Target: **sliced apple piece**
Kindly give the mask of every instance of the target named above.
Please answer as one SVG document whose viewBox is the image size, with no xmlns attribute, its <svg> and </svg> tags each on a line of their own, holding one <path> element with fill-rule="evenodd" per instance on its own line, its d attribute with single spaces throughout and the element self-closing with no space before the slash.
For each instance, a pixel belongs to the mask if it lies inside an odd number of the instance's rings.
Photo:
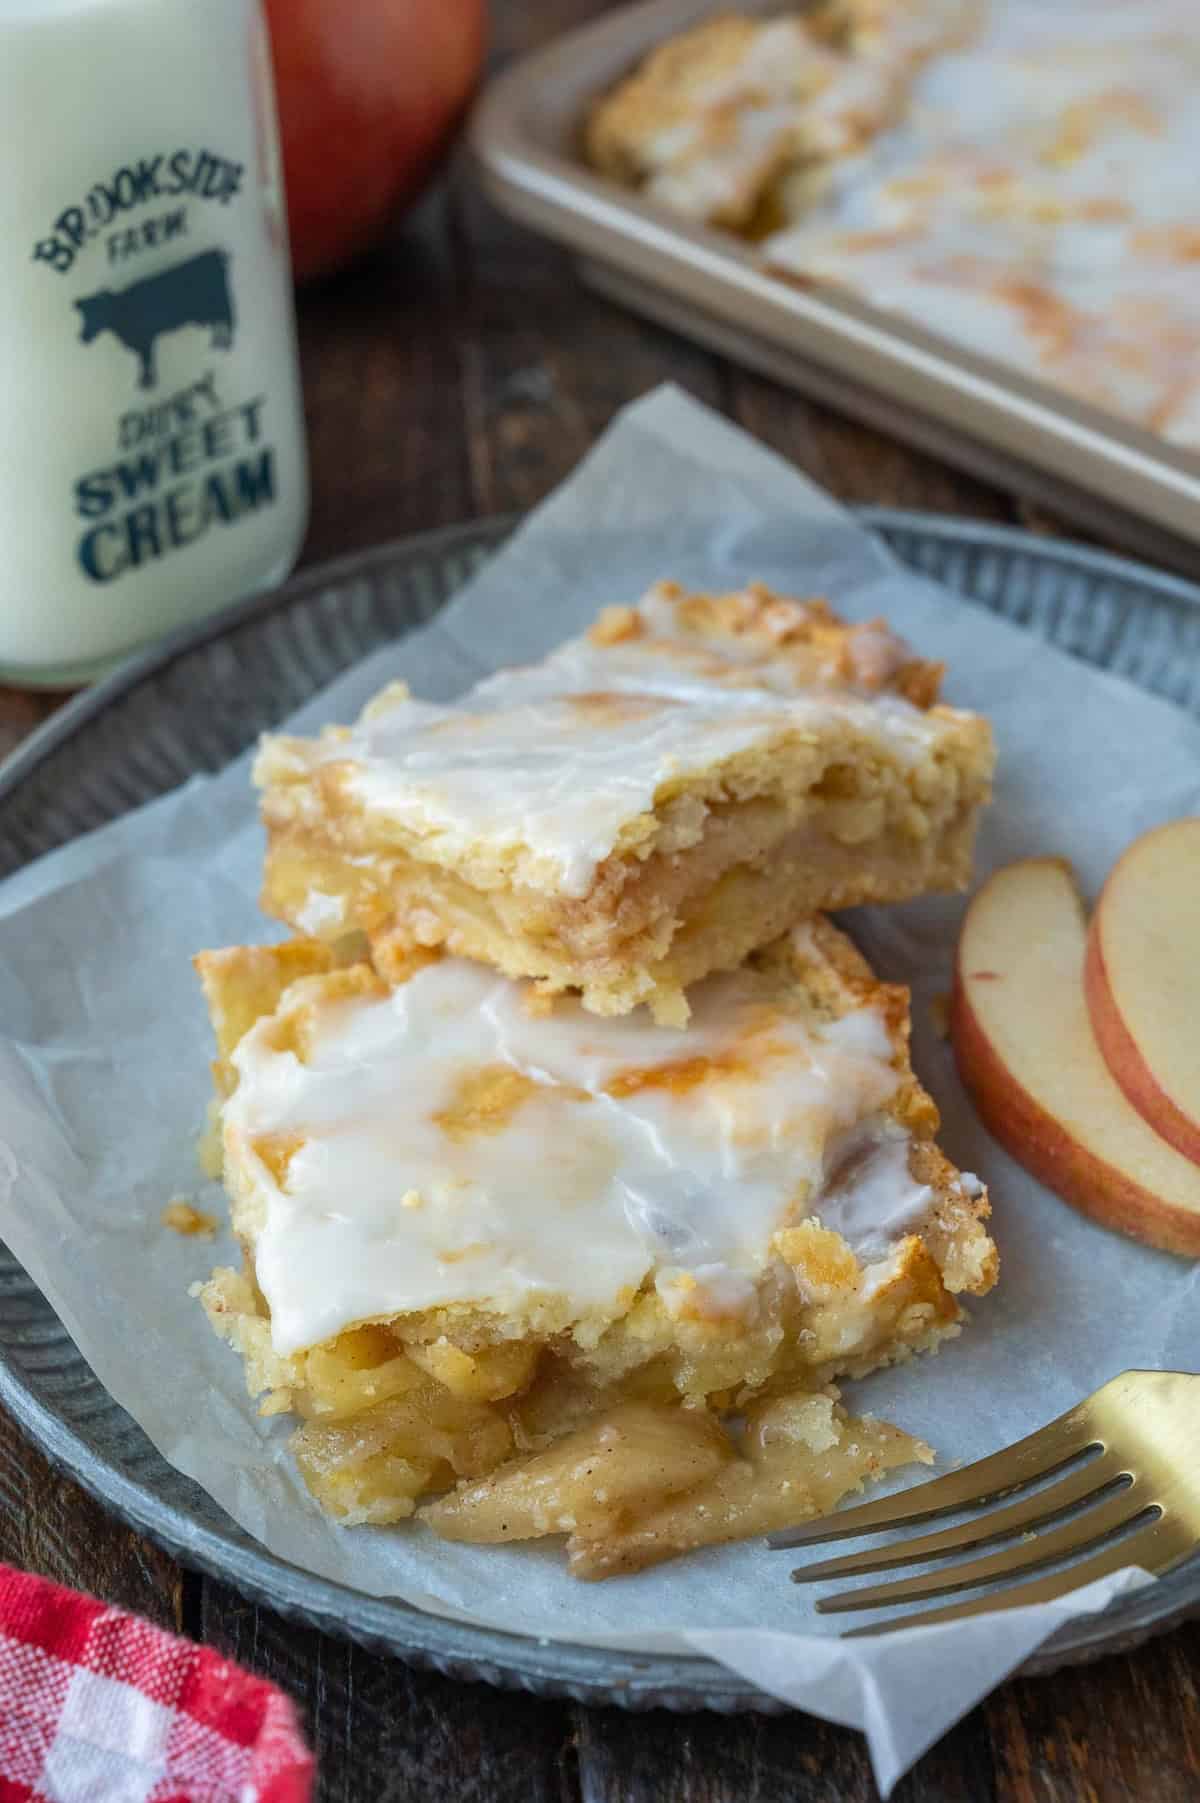
<svg viewBox="0 0 1200 1803">
<path fill-rule="evenodd" d="M 1085 992 L 1094 1033 L 1109 1069 L 1130 1102 L 1161 1136 L 1187 1157 L 1200 1163 L 1200 819 L 1183 819 L 1151 831 L 1131 845 L 1110 873 L 1091 921 L 1085 966 Z"/>
<path fill-rule="evenodd" d="M 959 943 L 951 1015 L 951 1035 L 960 1072 L 990 1132 L 1016 1159 L 1065 1200 L 1103 1224 L 1175 1253 L 1200 1256 L 1200 1170 L 1155 1133 L 1127 1100 L 1107 1068 L 1093 1034 L 1082 987 L 1087 919 L 1070 867 L 1060 859 L 1034 859 L 1013 864 L 992 875 L 969 906 Z"/>
</svg>

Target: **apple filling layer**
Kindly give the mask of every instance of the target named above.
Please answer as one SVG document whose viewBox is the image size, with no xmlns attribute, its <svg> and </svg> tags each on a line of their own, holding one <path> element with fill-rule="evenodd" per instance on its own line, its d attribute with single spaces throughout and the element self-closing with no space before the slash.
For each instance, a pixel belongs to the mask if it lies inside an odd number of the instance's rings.
<svg viewBox="0 0 1200 1803">
<path fill-rule="evenodd" d="M 347 1522 L 394 1522 L 414 1513 L 446 1537 L 486 1542 L 565 1533 L 572 1571 L 590 1577 L 634 1569 L 679 1551 L 802 1519 L 922 1448 L 892 1427 L 846 1418 L 831 1382 L 928 1348 L 959 1329 L 958 1293 L 988 1290 L 996 1268 L 981 1186 L 950 1168 L 933 1143 L 937 1114 L 908 1067 L 905 992 L 879 986 L 840 933 L 819 919 L 789 934 L 734 973 L 699 985 L 689 1031 L 591 1017 L 572 1000 L 546 1010 L 528 988 L 456 958 L 419 959 L 391 990 L 367 963 L 338 965 L 334 951 L 313 943 L 206 954 L 199 962 L 218 1038 L 225 1176 L 246 1270 L 217 1272 L 203 1293 L 212 1322 L 239 1350 L 265 1410 L 300 1415 L 294 1455 L 318 1501 Z"/>
<path fill-rule="evenodd" d="M 354 929 L 369 935 L 376 967 L 388 977 L 415 945 L 436 946 L 539 981 L 545 994 L 576 988 L 593 1012 L 620 1015 L 644 1001 L 668 1025 L 687 1021 L 686 988 L 713 971 L 729 969 L 814 909 L 895 900 L 967 883 L 977 815 L 988 794 L 994 756 L 988 727 L 978 717 L 935 705 L 940 669 L 915 659 L 880 623 L 848 628 L 820 602 L 787 602 L 760 588 L 723 596 L 690 595 L 663 582 L 636 608 L 610 609 L 590 632 L 531 668 L 499 672 L 451 707 L 421 703 L 397 687 L 379 696 L 353 730 L 334 729 L 318 740 L 266 739 L 256 767 L 269 839 L 263 905 L 298 931 L 332 941 Z"/>
</svg>

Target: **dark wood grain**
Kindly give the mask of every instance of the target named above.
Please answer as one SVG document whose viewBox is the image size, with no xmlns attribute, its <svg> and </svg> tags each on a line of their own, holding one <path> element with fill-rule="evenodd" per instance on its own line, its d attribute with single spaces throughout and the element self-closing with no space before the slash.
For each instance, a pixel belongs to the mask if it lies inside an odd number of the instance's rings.
<svg viewBox="0 0 1200 1803">
<path fill-rule="evenodd" d="M 1200 1797 L 1200 1624 L 1192 1624 L 1131 1656 L 1109 1659 L 1091 1667 L 1064 1670 L 1048 1679 L 1013 1682 L 996 1693 L 981 1710 L 996 1752 L 1001 1795 L 1015 1803 L 1057 1803 L 1060 1798 L 1096 1799 L 1098 1803 L 1189 1803 Z"/>
<path fill-rule="evenodd" d="M 581 1803 L 794 1803 L 874 1803 L 878 1795 L 860 1736 L 814 1718 L 794 1716 L 727 1718 L 712 1715 L 642 1718 L 615 1711 L 581 1711 L 578 1735 Z M 990 1803 L 995 1795 L 992 1751 L 982 1717 L 978 1712 L 951 1732 L 895 1792 L 896 1803 Z"/>
<path fill-rule="evenodd" d="M 68 691 L 26 691 L 0 686 L 0 758 L 7 756 L 22 740 L 55 711 L 68 697 Z"/>
<path fill-rule="evenodd" d="M 730 413 L 745 427 L 842 500 L 851 504 L 880 503 L 1009 522 L 1016 516 L 1011 497 L 910 448 L 881 437 L 877 432 L 745 370 L 731 371 Z"/>
<path fill-rule="evenodd" d="M 26 1441 L 10 1418 L 0 1410 L 0 1561 L 91 1593 L 142 1614 L 164 1628 L 179 1632 L 184 1622 L 184 1577 L 173 1560 L 105 1514 L 78 1486 L 63 1477 Z"/>
<path fill-rule="evenodd" d="M 279 1621 L 215 1583 L 205 1584 L 199 1630 L 203 1639 L 285 1688 L 297 1699 L 321 1759 L 321 1803 L 576 1803 L 578 1784 L 571 1708 L 410 1670 L 397 1662 Z"/>
<path fill-rule="evenodd" d="M 620 407 L 660 381 L 672 379 L 737 420 L 840 497 L 1011 521 L 1031 517 L 1007 495 L 706 353 L 588 293 L 564 254 L 500 219 L 477 194 L 461 162 L 437 193 L 363 264 L 301 296 L 299 322 L 312 465 L 313 507 L 305 563 L 467 516 L 533 505 L 572 469 Z M 106 1517 L 78 1488 L 56 1475 L 0 1416 L 0 1557 L 90 1590 L 201 1637 L 292 1691 L 304 1712 L 320 1756 L 320 1803 L 866 1803 L 877 1795 L 859 1736 L 806 1717 L 639 1716 L 547 1702 L 447 1681 L 284 1622 L 213 1582 L 192 1577 Z M 1200 1797 L 1200 1625 L 1098 1666 L 1005 1686 L 949 1734 L 896 1789 L 897 1803 L 1195 1803 Z M 501 61 L 606 8 L 609 0 L 496 0 L 492 60 Z M 0 689 L 0 754 L 46 717 L 62 698 Z M 1039 513 L 1031 523 L 1052 532 L 1058 523 Z"/>
<path fill-rule="evenodd" d="M 412 530 L 458 521 L 476 511 L 470 478 L 469 448 L 462 427 L 463 370 L 469 351 L 457 322 L 458 282 L 447 192 L 434 195 L 390 242 L 354 270 L 307 293 L 298 314 L 312 477 L 312 513 L 303 561 L 310 564 L 364 544 L 381 542 Z"/>
</svg>

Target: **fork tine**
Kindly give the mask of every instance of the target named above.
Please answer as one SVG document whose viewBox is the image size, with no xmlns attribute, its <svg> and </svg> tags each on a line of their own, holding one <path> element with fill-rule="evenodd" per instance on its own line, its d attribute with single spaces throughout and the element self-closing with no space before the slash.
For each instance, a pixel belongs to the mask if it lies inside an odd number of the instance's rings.
<svg viewBox="0 0 1200 1803">
<path fill-rule="evenodd" d="M 935 1572 L 878 1584 L 818 1600 L 818 1613 L 836 1613 L 900 1604 L 971 1588 L 1008 1576 L 1020 1575 L 1091 1546 L 1133 1521 L 1155 1505 L 1129 1488 L 1065 1524 L 973 1560 L 942 1567 Z"/>
<path fill-rule="evenodd" d="M 1101 1443 L 1089 1429 L 1089 1398 L 1041 1429 L 1000 1452 L 897 1495 L 889 1496 L 768 1537 L 768 1546 L 778 1550 L 842 1539 L 901 1527 L 1000 1498 L 1054 1472 Z"/>
<path fill-rule="evenodd" d="M 1139 1566 L 1153 1575 L 1162 1575 L 1196 1550 L 1193 1536 L 1171 1518 L 1163 1517 L 1126 1539 L 1064 1569 L 986 1595 L 911 1615 L 896 1616 L 847 1630 L 843 1638 L 858 1638 L 915 1626 L 933 1626 L 997 1610 L 1004 1610 L 1053 1600 L 1129 1566 Z"/>
<path fill-rule="evenodd" d="M 898 1567 L 968 1550 L 1047 1522 L 1090 1498 L 1097 1499 L 1123 1476 L 1118 1462 L 1106 1456 L 1089 1462 L 1046 1488 L 1010 1506 L 989 1511 L 969 1521 L 919 1536 L 905 1538 L 854 1554 L 816 1561 L 793 1570 L 792 1581 L 799 1583 L 854 1577 L 873 1571 Z"/>
</svg>

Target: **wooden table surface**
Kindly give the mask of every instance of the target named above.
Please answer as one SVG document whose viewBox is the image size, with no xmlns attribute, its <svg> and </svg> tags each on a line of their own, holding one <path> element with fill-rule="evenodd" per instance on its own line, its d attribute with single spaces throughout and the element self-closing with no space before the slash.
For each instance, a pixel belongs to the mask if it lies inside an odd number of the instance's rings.
<svg viewBox="0 0 1200 1803">
<path fill-rule="evenodd" d="M 313 510 L 305 563 L 408 532 L 535 503 L 573 467 L 622 404 L 667 378 L 730 415 L 841 498 L 1031 523 L 1013 499 L 629 316 L 581 288 L 566 257 L 499 219 L 461 170 L 369 263 L 300 299 L 300 328 L 313 469 Z M 794 1803 L 864 1803 L 877 1795 L 860 1737 L 805 1716 L 730 1718 L 598 1711 L 449 1682 L 288 1624 L 212 1581 L 193 1575 L 109 1518 L 75 1486 L 52 1471 L 12 1425 L 0 1416 L 0 1558 L 92 1592 L 215 1645 L 288 1688 L 300 1704 L 319 1754 L 321 1803 Z M 1200 1623 L 1124 1657 L 1001 1688 L 926 1756 L 894 1793 L 902 1803 L 1196 1803 L 1200 1796 Z M 498 62 L 605 8 L 604 0 L 497 0 L 492 36 Z M 62 698 L 0 690 L 0 754 L 8 750 Z"/>
</svg>

